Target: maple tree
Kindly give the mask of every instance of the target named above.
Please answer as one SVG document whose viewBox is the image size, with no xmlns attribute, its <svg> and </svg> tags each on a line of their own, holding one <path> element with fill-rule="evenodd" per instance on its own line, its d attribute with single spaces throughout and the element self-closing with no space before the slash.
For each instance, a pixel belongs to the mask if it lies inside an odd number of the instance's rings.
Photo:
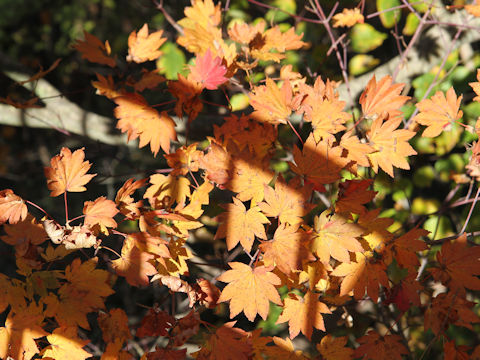
<svg viewBox="0 0 480 360">
<path fill-rule="evenodd" d="M 398 359 L 428 356 L 431 347 L 440 345 L 447 358 L 479 357 L 480 345 L 456 343 L 452 332 L 459 327 L 475 333 L 479 327 L 480 249 L 475 232 L 465 232 L 480 193 L 471 198 L 479 173 L 478 122 L 462 121 L 464 96 L 452 87 L 409 97 L 405 84 L 395 82 L 395 75 L 369 77 L 357 102 L 350 104 L 339 95 L 339 83 L 321 76 L 301 74 L 285 62 L 290 51 L 300 51 L 310 46 L 299 29 L 266 21 L 222 23 L 228 13 L 212 0 L 193 0 L 178 23 L 171 19 L 179 34 L 175 41 L 193 55 L 190 63 L 173 78 L 166 78 L 150 65 L 164 56 L 165 30 L 151 30 L 147 24 L 129 34 L 123 54 L 113 54 L 109 43 L 87 32 L 73 45 L 83 58 L 101 68 L 91 86 L 112 103 L 117 129 L 142 148 L 149 144 L 151 154 L 164 168 L 123 180 L 110 200 L 104 195 L 86 200 L 72 217 L 72 193 L 85 193 L 98 175 L 88 160 L 88 148 L 61 148 L 43 171 L 51 198 L 63 195 L 65 219 L 54 218 L 36 202 L 9 189 L 0 190 L 0 222 L 4 233 L 0 239 L 15 251 L 16 276 L 0 275 L 0 309 L 6 316 L 0 330 L 0 358 L 52 358 L 149 359 Z M 447 176 L 453 185 L 443 207 L 413 215 L 415 206 L 400 194 L 392 195 L 390 211 L 382 211 L 386 196 L 383 184 L 397 178 L 400 171 L 416 170 L 415 155 L 425 155 L 422 144 L 435 148 L 434 139 L 463 130 L 466 160 L 461 169 Z M 313 0 L 315 20 L 272 7 L 298 20 L 323 24 L 331 36 L 333 27 L 345 32 L 369 20 L 362 13 L 363 6 L 338 10 L 336 5 L 327 18 L 319 2 Z M 108 300 L 121 287 L 156 289 L 164 295 L 134 320 Z M 472 204 L 460 230 L 438 239 L 429 229 L 426 216 L 443 214 L 465 204 Z M 202 141 L 192 142 L 190 130 L 210 109 L 217 109 L 222 118 Z M 201 254 L 192 233 L 209 234 L 209 255 Z M 480 102 L 480 82 L 470 82 L 472 102 Z M 100 339 L 96 355 L 87 350 L 94 329 Z M 249 105 L 233 112 L 234 95 L 242 95 Z M 7 98 L 2 101 L 19 108 L 35 107 L 35 102 L 18 103 Z M 142 353 L 134 353 L 129 344 L 134 338 L 142 340 Z M 26 81 L 34 82 L 56 67 L 58 63 Z M 306 337 L 309 345 L 300 348 L 296 337 Z M 401 223 L 395 211 L 408 213 Z M 464 9 L 475 16 L 476 10 L 470 5 Z M 466 197 L 457 194 L 469 184 Z M 209 101 L 213 92 L 222 103 Z M 401 7 L 416 14 L 409 4 Z M 339 56 L 336 40 L 331 44 Z M 419 12 L 428 16 L 431 8 Z M 273 7 L 253 0 L 259 6 Z M 182 122 L 185 132 L 177 131 Z M 196 344 L 194 351 L 185 344 Z"/>
</svg>

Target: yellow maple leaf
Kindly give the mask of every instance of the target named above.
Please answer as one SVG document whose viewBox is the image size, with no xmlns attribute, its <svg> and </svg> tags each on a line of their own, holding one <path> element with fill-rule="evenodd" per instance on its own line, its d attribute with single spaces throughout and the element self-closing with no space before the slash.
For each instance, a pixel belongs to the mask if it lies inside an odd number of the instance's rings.
<svg viewBox="0 0 480 360">
<path fill-rule="evenodd" d="M 166 40 L 166 38 L 162 38 L 163 30 L 157 31 L 150 34 L 149 33 L 147 24 L 144 24 L 137 34 L 134 30 L 129 36 L 128 41 L 128 54 L 126 60 L 130 62 L 132 61 L 137 63 L 141 63 L 146 61 L 153 60 L 157 59 L 162 53 L 159 48 Z"/>
<path fill-rule="evenodd" d="M 361 13 L 359 8 L 350 9 L 344 8 L 342 12 L 337 14 L 333 16 L 333 27 L 351 27 L 358 23 L 364 23 L 364 18 Z"/>
</svg>

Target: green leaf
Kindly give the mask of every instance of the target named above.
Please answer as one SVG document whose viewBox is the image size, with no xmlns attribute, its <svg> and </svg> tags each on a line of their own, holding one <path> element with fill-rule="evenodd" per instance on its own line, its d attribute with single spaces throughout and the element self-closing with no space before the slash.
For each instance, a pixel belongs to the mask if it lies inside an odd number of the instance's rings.
<svg viewBox="0 0 480 360">
<path fill-rule="evenodd" d="M 382 23 L 385 28 L 390 28 L 394 27 L 396 23 L 398 23 L 401 17 L 401 13 L 400 9 L 391 10 L 389 11 L 385 11 L 387 10 L 400 5 L 400 0 L 377 0 L 376 3 L 377 7 L 377 11 L 381 12 L 380 15 L 380 19 Z"/>
<path fill-rule="evenodd" d="M 276 23 L 281 22 L 289 18 L 291 16 L 288 14 L 296 14 L 296 4 L 295 0 L 274 0 L 271 5 L 278 9 L 271 9 L 266 13 L 265 18 L 266 21 Z"/>
<path fill-rule="evenodd" d="M 387 35 L 381 32 L 377 31 L 374 27 L 369 24 L 356 24 L 353 28 L 350 36 L 352 43 L 352 47 L 355 52 L 362 53 L 366 53 L 380 46 L 384 41 L 387 37 Z"/>
<path fill-rule="evenodd" d="M 170 42 L 166 42 L 161 48 L 162 53 L 163 52 L 162 56 L 158 59 L 156 64 L 157 68 L 161 73 L 165 75 L 167 79 L 172 80 L 178 80 L 178 73 L 179 73 L 185 76 L 187 72 L 185 66 L 186 62 L 186 58 L 182 50 L 179 49 L 174 43 Z"/>
<path fill-rule="evenodd" d="M 403 29 L 402 33 L 407 36 L 412 36 L 415 32 L 420 22 L 420 21 L 417 16 L 413 13 L 409 13 L 407 16 L 406 22 Z"/>
<path fill-rule="evenodd" d="M 362 74 L 372 69 L 379 64 L 380 60 L 373 57 L 374 56 L 362 54 L 357 55 L 353 56 L 350 60 L 348 65 L 350 74 L 354 75 L 354 76 Z"/>
<path fill-rule="evenodd" d="M 242 93 L 237 93 L 239 94 L 235 94 L 230 98 L 230 102 L 232 109 L 232 111 L 239 111 L 244 109 L 248 107 L 249 105 L 249 99 L 247 95 Z"/>
</svg>

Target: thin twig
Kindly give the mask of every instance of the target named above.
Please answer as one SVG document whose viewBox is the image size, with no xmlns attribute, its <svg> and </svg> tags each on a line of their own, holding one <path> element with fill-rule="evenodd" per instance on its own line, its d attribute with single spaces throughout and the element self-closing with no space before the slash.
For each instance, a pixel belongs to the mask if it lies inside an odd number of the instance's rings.
<svg viewBox="0 0 480 360">
<path fill-rule="evenodd" d="M 471 206 L 468 214 L 464 224 L 459 234 L 460 235 L 464 233 L 471 217 L 472 213 L 477 201 L 480 194 L 480 186 L 479 186 L 473 202 Z"/>
</svg>

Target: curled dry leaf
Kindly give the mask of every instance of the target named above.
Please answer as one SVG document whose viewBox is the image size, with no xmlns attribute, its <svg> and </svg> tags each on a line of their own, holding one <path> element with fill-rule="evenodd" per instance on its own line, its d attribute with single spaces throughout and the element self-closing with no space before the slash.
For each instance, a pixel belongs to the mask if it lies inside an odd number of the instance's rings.
<svg viewBox="0 0 480 360">
<path fill-rule="evenodd" d="M 69 149 L 64 147 L 61 150 L 60 154 L 52 158 L 50 167 L 45 168 L 45 175 L 47 179 L 47 185 L 51 192 L 50 196 L 55 197 L 66 192 L 81 192 L 86 191 L 85 185 L 97 174 L 87 174 L 87 173 L 91 166 L 90 162 L 84 160 L 85 157 L 84 148 L 78 149 L 72 153 Z"/>
<path fill-rule="evenodd" d="M 79 40 L 74 44 L 74 48 L 82 54 L 82 58 L 84 58 L 91 62 L 107 65 L 111 67 L 116 67 L 116 62 L 114 58 L 110 57 L 111 49 L 107 40 L 104 44 L 95 36 L 84 31 L 85 41 Z"/>
</svg>

